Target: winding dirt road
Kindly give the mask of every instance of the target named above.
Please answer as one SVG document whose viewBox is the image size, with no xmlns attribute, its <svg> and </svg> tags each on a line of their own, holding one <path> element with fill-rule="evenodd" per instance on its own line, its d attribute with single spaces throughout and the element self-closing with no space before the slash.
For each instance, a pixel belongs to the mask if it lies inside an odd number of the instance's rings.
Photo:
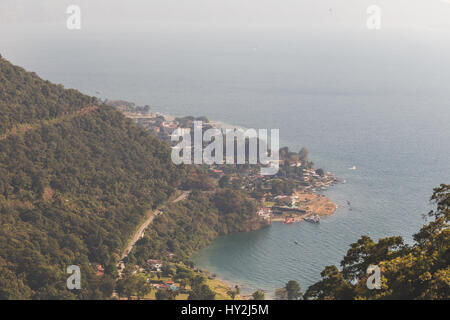
<svg viewBox="0 0 450 320">
<path fill-rule="evenodd" d="M 41 127 L 45 125 L 51 125 L 63 121 L 71 120 L 72 118 L 92 112 L 98 110 L 99 106 L 89 106 L 82 108 L 75 112 L 74 113 L 62 115 L 58 117 L 46 120 L 41 120 L 30 123 L 17 124 L 17 125 L 6 132 L 0 135 L 0 140 L 6 140 L 9 136 L 13 135 L 24 134 L 30 130 L 34 130 Z"/>
<path fill-rule="evenodd" d="M 136 232 L 133 236 L 127 247 L 121 257 L 121 261 L 122 260 L 130 253 L 137 241 L 143 237 L 146 229 L 156 216 L 160 214 L 161 213 L 160 209 L 157 209 L 153 211 L 150 210 L 146 212 L 146 219 L 140 226 Z M 187 198 L 190 192 L 191 191 L 183 191 L 182 194 L 175 199 L 170 202 L 174 203 L 178 202 Z"/>
</svg>

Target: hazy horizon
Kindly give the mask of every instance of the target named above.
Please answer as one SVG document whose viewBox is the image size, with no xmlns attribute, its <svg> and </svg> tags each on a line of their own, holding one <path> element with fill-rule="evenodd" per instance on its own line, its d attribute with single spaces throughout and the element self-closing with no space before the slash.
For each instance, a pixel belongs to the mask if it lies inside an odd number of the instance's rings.
<svg viewBox="0 0 450 320">
<path fill-rule="evenodd" d="M 197 24 L 207 27 L 227 26 L 240 27 L 257 27 L 326 28 L 330 29 L 345 27 L 364 29 L 367 16 L 366 9 L 371 5 L 378 5 L 382 10 L 383 28 L 426 29 L 439 29 L 450 31 L 450 24 L 448 20 L 450 13 L 450 0 L 324 0 L 319 2 L 312 0 L 230 0 L 226 1 L 214 0 L 193 0 L 189 1 L 171 0 L 133 0 L 125 2 L 114 0 L 44 0 L 39 2 L 32 0 L 3 0 L 0 4 L 0 24 L 58 22 L 64 24 L 67 18 L 66 10 L 69 5 L 79 5 L 82 11 L 82 19 L 83 23 L 94 25 L 99 24 L 109 28 L 124 23 L 145 21 L 167 26 L 178 27 L 191 24 Z"/>
</svg>

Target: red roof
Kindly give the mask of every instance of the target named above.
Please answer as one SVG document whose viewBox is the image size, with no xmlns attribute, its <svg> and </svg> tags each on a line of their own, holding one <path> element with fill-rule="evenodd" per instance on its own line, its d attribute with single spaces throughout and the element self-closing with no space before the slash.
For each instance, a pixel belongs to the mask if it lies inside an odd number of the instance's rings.
<svg viewBox="0 0 450 320">
<path fill-rule="evenodd" d="M 99 265 L 96 265 L 97 272 L 96 273 L 97 276 L 101 276 L 104 275 L 104 269 L 101 265 L 97 264 Z"/>
<path fill-rule="evenodd" d="M 162 262 L 162 260 L 158 260 L 151 259 L 147 260 L 147 263 L 154 264 L 161 264 Z"/>
</svg>

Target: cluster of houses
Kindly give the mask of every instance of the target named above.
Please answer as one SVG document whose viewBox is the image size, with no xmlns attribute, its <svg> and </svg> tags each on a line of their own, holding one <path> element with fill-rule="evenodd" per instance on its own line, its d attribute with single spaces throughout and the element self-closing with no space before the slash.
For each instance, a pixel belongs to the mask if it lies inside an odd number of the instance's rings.
<svg viewBox="0 0 450 320">
<path fill-rule="evenodd" d="M 153 259 L 149 259 L 148 261 L 147 259 L 147 264 L 151 269 L 153 271 L 160 272 L 163 265 L 163 261 L 161 260 Z"/>
<path fill-rule="evenodd" d="M 312 178 L 320 179 L 322 177 L 313 169 L 303 169 L 303 173 L 304 179 L 305 182 L 309 182 L 311 179 Z"/>
<path fill-rule="evenodd" d="M 131 112 L 123 111 L 124 115 L 128 118 L 133 119 L 137 123 L 143 126 L 143 127 L 157 135 L 170 136 L 174 130 L 179 128 L 179 123 L 172 117 L 160 114 L 161 113 L 147 113 Z M 186 132 L 190 132 L 190 128 L 183 128 Z"/>
<path fill-rule="evenodd" d="M 122 111 L 126 117 L 132 119 L 137 123 L 155 135 L 164 140 L 168 140 L 172 134 L 176 129 L 180 129 L 180 135 L 183 136 L 191 133 L 191 129 L 194 120 L 201 120 L 204 122 L 202 126 L 204 130 L 211 128 L 217 127 L 220 125 L 202 117 L 194 119 L 193 117 L 177 118 L 159 113 L 143 113 L 126 111 Z"/>
<path fill-rule="evenodd" d="M 164 264 L 164 261 L 159 259 L 148 259 L 146 262 L 147 265 L 152 272 L 160 272 Z M 125 268 L 125 264 L 123 260 L 120 260 L 116 266 L 119 273 L 120 277 Z M 167 259 L 169 260 L 173 260 L 177 256 L 173 253 L 168 252 L 170 253 L 167 253 Z M 135 274 L 138 272 L 145 272 L 145 268 L 138 268 L 132 273 Z M 97 267 L 97 271 L 99 272 L 99 264 Z M 104 270 L 100 270 L 103 271 L 104 273 Z"/>
<path fill-rule="evenodd" d="M 166 281 L 154 282 L 153 281 L 152 286 L 157 289 L 162 289 L 167 288 L 173 290 L 177 290 L 180 288 L 172 280 L 168 280 Z M 151 270 L 156 272 L 160 272 L 164 262 L 162 260 L 156 259 L 148 259 L 147 261 L 147 265 L 149 266 Z M 173 257 L 174 255 L 169 253 L 169 257 Z"/>
<path fill-rule="evenodd" d="M 299 200 L 298 196 L 294 195 L 278 195 L 272 199 L 274 203 L 272 207 L 266 206 L 260 207 L 257 212 L 258 216 L 264 220 L 271 219 L 272 216 L 281 214 L 284 212 L 290 213 L 305 214 L 310 213 L 310 211 L 304 209 L 299 207 Z"/>
<path fill-rule="evenodd" d="M 257 190 L 265 193 L 265 196 L 271 197 L 273 187 L 272 183 L 273 177 L 260 175 L 259 167 L 248 167 L 246 168 L 239 168 L 239 170 L 230 174 L 229 183 L 238 180 L 241 188 L 251 192 Z M 289 178 L 297 182 L 299 188 L 306 190 L 316 191 L 316 189 L 324 190 L 337 180 L 330 173 L 320 173 L 320 171 L 309 168 L 301 168 L 301 174 Z M 212 166 L 209 170 L 211 174 L 219 178 L 220 178 L 229 172 L 221 165 Z M 297 199 L 290 199 L 288 195 L 281 198 L 276 199 L 276 201 L 287 202 L 297 201 Z M 291 167 L 301 167 L 302 163 L 301 161 L 297 161 L 290 164 Z M 290 205 L 287 203 L 283 203 L 279 205 Z M 287 160 L 280 160 L 281 163 Z M 280 177 L 275 178 L 280 180 Z"/>
<path fill-rule="evenodd" d="M 280 211 L 303 211 L 298 209 L 297 205 L 299 200 L 296 196 L 291 195 L 278 195 L 274 197 L 271 195 L 274 194 L 272 177 L 261 176 L 257 166 L 253 167 L 239 168 L 235 171 L 225 168 L 221 165 L 213 165 L 208 169 L 212 175 L 219 178 L 229 174 L 229 182 L 234 186 L 251 192 L 254 191 L 262 192 L 264 195 L 261 200 L 265 203 L 267 197 L 276 204 L 271 208 L 263 207 L 258 210 L 258 215 L 264 220 L 269 219 L 272 213 L 280 213 Z M 315 170 L 309 164 L 295 157 L 282 156 L 284 157 L 278 160 L 280 168 L 288 166 L 294 169 L 286 169 L 287 177 L 296 182 L 296 187 L 306 191 L 309 190 L 313 192 L 320 190 L 325 190 L 337 180 L 330 172 L 324 173 L 322 169 Z M 168 140 L 175 129 L 181 129 L 181 135 L 190 134 L 193 123 L 193 117 L 175 118 L 157 113 L 141 113 L 137 112 L 123 111 L 126 117 L 134 119 L 139 124 L 159 137 L 164 140 Z M 149 259 L 149 264 L 157 271 L 159 263 Z M 216 123 L 206 121 L 210 127 L 216 127 Z"/>
<path fill-rule="evenodd" d="M 284 206 L 295 207 L 299 200 L 297 196 L 292 195 L 292 196 L 283 195 L 279 195 L 275 197 L 274 196 L 274 200 L 278 206 Z"/>
<path fill-rule="evenodd" d="M 318 190 L 326 190 L 326 189 L 337 181 L 338 181 L 330 172 L 324 173 L 321 175 L 314 170 L 310 169 L 303 169 L 304 182 L 309 185 L 304 189 L 308 190 L 309 189 L 314 192 Z"/>
<path fill-rule="evenodd" d="M 155 127 L 159 129 L 160 130 L 154 130 L 157 132 L 161 132 L 161 130 L 170 134 L 179 127 L 179 125 L 177 121 L 173 120 L 170 121 L 164 121 L 160 123 L 159 127 Z M 190 132 L 190 128 L 183 128 L 188 132 Z"/>
<path fill-rule="evenodd" d="M 264 184 L 266 180 L 269 180 L 273 177 L 264 176 L 260 174 L 260 169 L 257 167 L 248 167 L 244 168 L 242 167 L 238 169 L 228 166 L 225 168 L 226 165 L 213 165 L 209 168 L 209 172 L 214 176 L 220 178 L 227 174 L 229 175 L 229 183 L 239 182 L 241 189 L 245 189 L 249 191 L 255 190 L 257 185 Z"/>
<path fill-rule="evenodd" d="M 305 177 L 309 177 L 311 176 L 316 178 L 320 178 L 320 175 L 313 169 L 303 169 L 303 174 Z"/>
<path fill-rule="evenodd" d="M 177 121 L 173 120 L 166 120 L 166 117 L 162 116 L 160 117 L 163 117 L 164 121 L 160 121 L 163 119 L 156 118 L 152 120 L 146 120 L 142 119 L 138 120 L 138 123 L 142 124 L 144 127 L 156 134 L 163 134 L 169 136 L 177 129 L 179 128 L 179 125 Z M 188 133 L 190 132 L 190 128 L 182 128 Z"/>
</svg>

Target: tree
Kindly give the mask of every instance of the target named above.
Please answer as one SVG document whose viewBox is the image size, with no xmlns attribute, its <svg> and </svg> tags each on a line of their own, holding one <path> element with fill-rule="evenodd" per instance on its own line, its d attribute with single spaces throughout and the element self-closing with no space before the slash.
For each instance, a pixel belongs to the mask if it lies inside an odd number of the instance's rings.
<svg viewBox="0 0 450 320">
<path fill-rule="evenodd" d="M 207 284 L 199 284 L 201 285 L 197 285 L 192 288 L 188 297 L 188 300 L 214 300 L 215 296 L 215 293 L 211 290 Z"/>
<path fill-rule="evenodd" d="M 305 299 L 336 300 L 347 300 L 353 298 L 353 294 L 351 285 L 345 280 L 341 272 L 340 273 L 336 266 L 327 266 L 321 273 L 322 280 L 309 287 L 304 296 Z"/>
<path fill-rule="evenodd" d="M 110 277 L 117 278 L 118 276 L 118 271 L 115 263 L 109 262 L 111 263 L 106 264 L 104 269 L 104 273 L 107 275 L 112 276 Z"/>
<path fill-rule="evenodd" d="M 114 291 L 116 282 L 115 281 L 115 280 L 107 275 L 105 275 L 100 281 L 99 289 L 101 290 L 102 294 L 105 298 L 107 298 L 111 297 Z"/>
<path fill-rule="evenodd" d="M 232 290 L 228 290 L 227 293 L 232 299 L 233 300 L 234 300 L 236 295 L 236 291 Z"/>
<path fill-rule="evenodd" d="M 223 176 L 219 179 L 218 184 L 220 188 L 226 188 L 230 186 L 231 185 L 230 182 L 230 177 L 229 175 L 225 175 Z"/>
<path fill-rule="evenodd" d="M 30 288 L 24 285 L 23 281 L 12 272 L 6 268 L 0 268 L 0 300 L 19 299 L 30 299 L 32 292 Z"/>
<path fill-rule="evenodd" d="M 136 286 L 136 294 L 139 300 L 147 295 L 151 292 L 152 288 L 151 286 L 144 277 L 139 277 L 141 276 L 137 277 Z"/>
<path fill-rule="evenodd" d="M 181 289 L 185 289 L 186 288 L 188 284 L 188 280 L 186 279 L 180 279 L 179 281 L 180 287 Z"/>
<path fill-rule="evenodd" d="M 136 295 L 137 287 L 137 281 L 136 277 L 132 276 L 126 276 L 118 281 L 116 287 L 117 292 L 119 296 L 119 297 L 124 296 L 128 298 L 129 299 L 131 299 L 131 297 Z"/>
<path fill-rule="evenodd" d="M 239 295 L 241 291 L 240 287 L 238 286 L 240 285 L 235 285 L 235 291 L 237 295 Z"/>
<path fill-rule="evenodd" d="M 241 291 L 239 286 L 237 285 L 235 285 L 234 290 L 232 289 L 228 290 L 227 293 L 230 297 L 234 300 L 236 296 L 240 294 L 240 290 Z"/>
<path fill-rule="evenodd" d="M 252 294 L 253 300 L 265 300 L 265 294 L 262 290 L 258 290 L 256 291 Z"/>
<path fill-rule="evenodd" d="M 303 297 L 302 296 L 302 295 L 300 286 L 297 281 L 293 280 L 289 280 L 291 281 L 288 281 L 285 287 L 287 295 L 288 300 L 297 300 Z"/>
<path fill-rule="evenodd" d="M 188 298 L 188 300 L 213 300 L 215 296 L 215 294 L 209 287 L 206 283 L 206 278 L 201 275 L 197 275 L 193 277 L 190 280 L 191 289 Z"/>
<path fill-rule="evenodd" d="M 287 292 L 286 288 L 282 287 L 284 288 L 279 288 L 275 290 L 275 299 L 278 300 L 287 300 L 288 298 Z"/>
<path fill-rule="evenodd" d="M 381 239 L 376 244 L 369 236 L 362 236 L 356 243 L 352 244 L 343 260 L 341 261 L 342 271 L 344 278 L 351 281 L 362 277 L 366 272 L 368 266 L 376 264 L 389 256 L 390 258 L 394 258 L 402 253 L 400 250 L 403 244 L 403 239 L 400 237 L 392 237 Z"/>
<path fill-rule="evenodd" d="M 191 287 L 194 287 L 199 286 L 204 283 L 206 282 L 206 278 L 204 276 L 197 274 L 190 278 L 189 282 L 190 282 Z"/>
<path fill-rule="evenodd" d="M 303 162 L 303 161 L 307 161 L 308 159 L 309 153 L 308 149 L 304 148 L 301 148 L 301 149 L 298 154 L 299 156 L 299 160 Z"/>
<path fill-rule="evenodd" d="M 156 292 L 155 296 L 157 300 L 174 300 L 176 296 L 176 293 L 172 290 L 168 288 L 162 288 L 164 289 L 160 289 Z"/>
</svg>

